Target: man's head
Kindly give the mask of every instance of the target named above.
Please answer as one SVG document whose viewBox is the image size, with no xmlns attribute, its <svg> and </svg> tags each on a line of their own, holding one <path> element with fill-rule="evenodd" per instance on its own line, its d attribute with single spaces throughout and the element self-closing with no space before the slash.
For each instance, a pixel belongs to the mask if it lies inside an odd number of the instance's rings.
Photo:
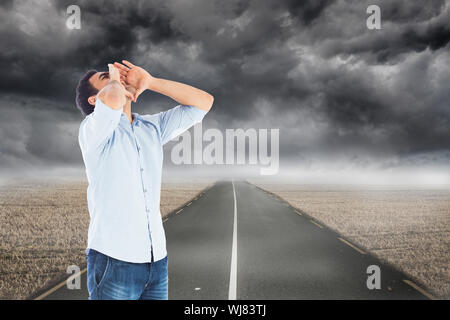
<svg viewBox="0 0 450 320">
<path fill-rule="evenodd" d="M 83 116 L 86 116 L 93 112 L 95 103 L 95 101 L 93 105 L 91 102 L 93 97 L 95 97 L 99 91 L 94 85 L 90 78 L 96 78 L 98 73 L 96 70 L 89 70 L 82 78 L 79 82 L 76 91 L 76 103 L 78 108 L 82 112 Z"/>
<path fill-rule="evenodd" d="M 76 91 L 76 103 L 78 108 L 82 112 L 83 116 L 87 116 L 94 111 L 96 101 L 96 97 L 99 91 L 103 89 L 109 82 L 109 72 L 99 72 L 95 70 L 89 70 L 82 78 L 79 82 Z M 124 82 L 122 82 L 126 90 L 134 94 L 135 92 L 135 88 L 129 85 Z"/>
</svg>

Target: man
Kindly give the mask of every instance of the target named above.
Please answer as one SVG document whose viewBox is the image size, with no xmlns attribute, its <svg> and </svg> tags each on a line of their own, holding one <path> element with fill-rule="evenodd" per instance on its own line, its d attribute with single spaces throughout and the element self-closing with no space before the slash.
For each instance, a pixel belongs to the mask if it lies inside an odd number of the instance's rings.
<svg viewBox="0 0 450 320">
<path fill-rule="evenodd" d="M 185 84 L 151 76 L 147 71 L 123 59 L 122 63 L 108 64 L 109 72 L 89 71 L 78 84 L 76 99 L 77 105 L 85 117 L 80 126 L 78 137 L 89 184 L 87 191 L 88 208 L 91 217 L 88 233 L 88 244 L 86 252 L 87 266 L 87 282 L 90 299 L 168 299 L 168 260 L 165 237 L 160 210 L 160 195 L 163 154 L 163 145 L 201 120 L 212 106 L 214 99 L 209 93 Z M 178 102 L 177 106 L 167 111 L 149 115 L 141 115 L 131 111 L 131 102 L 135 102 L 140 94 L 147 89 L 163 94 Z"/>
</svg>

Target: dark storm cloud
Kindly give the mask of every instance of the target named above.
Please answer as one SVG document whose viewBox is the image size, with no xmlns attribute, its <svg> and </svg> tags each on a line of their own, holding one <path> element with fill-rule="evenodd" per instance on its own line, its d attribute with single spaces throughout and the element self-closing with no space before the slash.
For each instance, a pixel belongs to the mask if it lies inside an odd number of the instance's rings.
<svg viewBox="0 0 450 320">
<path fill-rule="evenodd" d="M 369 63 L 394 63 L 399 55 L 423 51 L 427 49 L 434 51 L 445 47 L 450 40 L 450 13 L 445 1 L 435 0 L 424 0 L 420 1 L 374 1 L 370 3 L 380 5 L 383 29 L 373 33 L 366 29 L 348 35 L 343 33 L 334 35 L 333 40 L 326 44 L 323 52 L 330 57 L 339 54 L 360 55 Z M 356 5 L 356 11 L 364 13 L 367 3 L 361 2 Z M 365 29 L 365 20 L 361 19 L 359 23 L 360 27 Z M 352 8 L 349 1 L 348 6 Z"/>
<path fill-rule="evenodd" d="M 17 0 L 13 13 L 8 10 L 1 11 L 2 25 L 0 32 L 3 46 L 8 50 L 2 50 L 0 58 L 0 67 L 8 73 L 0 79 L 0 90 L 4 92 L 32 94 L 64 99 L 73 94 L 73 89 L 78 78 L 88 67 L 105 68 L 106 63 L 124 57 L 133 51 L 137 42 L 135 30 L 140 27 L 148 30 L 145 40 L 156 45 L 161 42 L 175 40 L 180 33 L 170 28 L 168 17 L 162 10 L 157 10 L 158 6 L 154 3 L 155 9 L 149 6 L 132 7 L 125 2 L 110 5 L 104 1 L 81 1 L 77 3 L 82 7 L 83 28 L 79 30 L 69 30 L 65 27 L 66 9 L 73 1 L 40 2 L 36 1 L 21 2 Z"/>
<path fill-rule="evenodd" d="M 439 16 L 441 12 L 445 9 L 446 0 L 417 0 L 413 1 L 403 0 L 399 1 L 379 0 L 372 3 L 379 5 L 382 9 L 383 20 L 398 23 L 407 23 L 405 24 L 427 21 L 435 17 Z"/>
<path fill-rule="evenodd" d="M 208 0 L 186 1 L 68 1 L 7 1 L 0 4 L 0 40 L 2 44 L 0 63 L 3 74 L 0 80 L 1 141 L 0 158 L 3 168 L 31 165 L 82 164 L 76 138 L 81 117 L 74 104 L 74 89 L 78 80 L 85 71 L 92 68 L 105 69 L 107 63 L 126 58 L 146 68 L 155 76 L 187 83 L 212 93 L 215 97 L 215 106 L 204 126 L 224 128 L 280 128 L 280 158 L 295 162 L 312 162 L 322 159 L 341 159 L 364 167 L 372 161 L 388 166 L 400 161 L 420 163 L 446 161 L 450 147 L 449 68 L 450 13 L 447 1 L 435 0 L 408 1 L 404 0 L 352 1 L 313 0 L 307 1 L 214 1 Z M 141 113 L 160 111 L 174 105 L 173 101 L 156 93 L 146 92 L 134 109 Z M 366 26 L 366 7 L 371 4 L 379 4 L 382 12 L 382 30 L 368 30 Z M 65 26 L 67 5 L 80 5 L 82 17 L 82 30 L 68 30 Z"/>
<path fill-rule="evenodd" d="M 299 18 L 301 22 L 307 25 L 314 21 L 317 17 L 318 18 L 326 7 L 335 2 L 335 0 L 327 0 L 307 1 L 303 1 L 289 0 L 286 1 L 288 12 L 294 17 Z"/>
</svg>

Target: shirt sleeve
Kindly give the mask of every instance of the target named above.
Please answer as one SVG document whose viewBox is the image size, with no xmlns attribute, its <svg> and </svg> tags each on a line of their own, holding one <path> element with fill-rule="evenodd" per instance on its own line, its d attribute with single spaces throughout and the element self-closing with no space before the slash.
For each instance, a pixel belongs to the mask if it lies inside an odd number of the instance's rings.
<svg viewBox="0 0 450 320">
<path fill-rule="evenodd" d="M 79 135 L 79 142 L 81 149 L 87 152 L 96 149 L 104 144 L 111 136 L 115 129 L 118 125 L 123 111 L 123 107 L 117 110 L 111 108 L 106 105 L 97 97 L 94 111 L 83 120 L 80 126 Z"/>
<path fill-rule="evenodd" d="M 162 143 L 163 145 L 179 135 L 194 125 L 202 120 L 208 111 L 200 109 L 196 107 L 188 105 L 177 105 L 177 106 L 164 112 L 157 114 L 159 118 L 159 123 Z"/>
</svg>

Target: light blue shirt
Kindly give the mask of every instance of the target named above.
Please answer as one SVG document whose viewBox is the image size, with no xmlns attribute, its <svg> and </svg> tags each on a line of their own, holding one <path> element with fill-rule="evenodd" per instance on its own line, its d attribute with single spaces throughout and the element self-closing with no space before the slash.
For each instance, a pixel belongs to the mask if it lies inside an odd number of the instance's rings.
<svg viewBox="0 0 450 320">
<path fill-rule="evenodd" d="M 160 197 L 163 156 L 163 145 L 203 119 L 207 112 L 193 106 L 179 105 L 167 111 L 151 115 L 140 115 L 132 112 L 133 120 L 131 124 L 122 109 L 115 110 L 107 106 L 97 97 L 94 111 L 81 122 L 78 139 L 86 169 L 86 173 L 88 181 L 87 198 L 90 221 L 88 233 L 88 247 L 119 260 L 136 263 L 151 262 L 151 251 L 153 246 L 154 262 L 162 259 L 167 255 L 165 234 L 160 211 Z"/>
</svg>

